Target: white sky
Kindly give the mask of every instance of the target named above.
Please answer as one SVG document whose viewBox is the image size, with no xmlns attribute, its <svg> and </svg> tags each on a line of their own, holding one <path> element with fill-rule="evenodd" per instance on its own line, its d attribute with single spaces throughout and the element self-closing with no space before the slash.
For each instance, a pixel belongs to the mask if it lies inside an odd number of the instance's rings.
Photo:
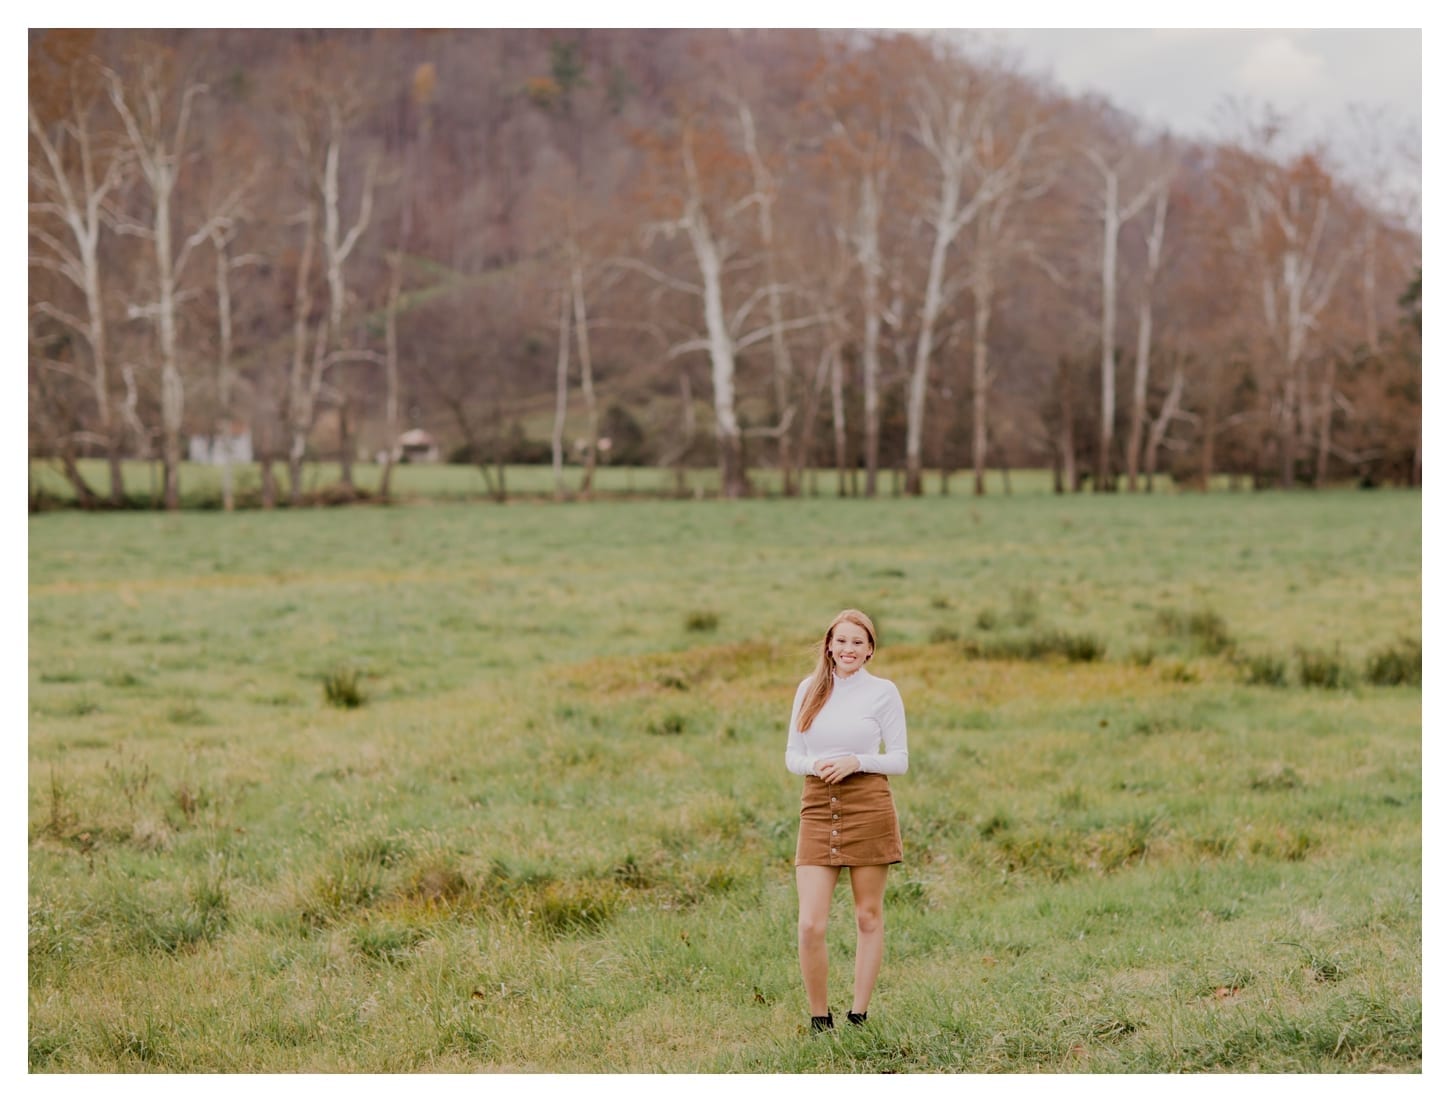
<svg viewBox="0 0 1450 1102">
<path fill-rule="evenodd" d="M 1421 61 L 1422 33 L 1417 29 L 1041 29 L 980 31 L 979 38 L 1019 51 L 1027 69 L 1047 72 L 1069 92 L 1098 92 L 1144 120 L 1166 125 L 1188 138 L 1215 134 L 1217 109 L 1227 97 L 1272 104 L 1293 115 L 1304 114 L 1325 125 L 1339 119 L 1349 103 L 1386 107 L 1397 121 L 1418 126 L 1422 116 Z"/>
</svg>

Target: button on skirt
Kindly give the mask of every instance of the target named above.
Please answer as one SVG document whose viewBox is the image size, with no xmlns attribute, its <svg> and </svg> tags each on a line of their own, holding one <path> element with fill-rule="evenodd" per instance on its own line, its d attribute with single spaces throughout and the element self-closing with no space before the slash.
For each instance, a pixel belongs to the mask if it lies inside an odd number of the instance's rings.
<svg viewBox="0 0 1450 1102">
<path fill-rule="evenodd" d="M 817 777 L 807 775 L 802 796 L 795 864 L 846 867 L 886 865 L 901 862 L 903 853 L 898 821 L 888 779 L 884 774 L 859 772 L 850 775 L 839 783 L 829 784 Z"/>
</svg>

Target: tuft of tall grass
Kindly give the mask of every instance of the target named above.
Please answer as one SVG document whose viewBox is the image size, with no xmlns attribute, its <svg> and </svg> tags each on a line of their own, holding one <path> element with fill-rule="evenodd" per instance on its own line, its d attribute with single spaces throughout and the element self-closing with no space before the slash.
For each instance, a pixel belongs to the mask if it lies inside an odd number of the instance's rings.
<svg viewBox="0 0 1450 1102">
<path fill-rule="evenodd" d="M 1371 684 L 1381 686 L 1410 685 L 1417 686 L 1421 685 L 1422 645 L 1419 639 L 1402 638 L 1399 642 L 1378 650 L 1369 657 L 1365 670 L 1365 679 Z"/>
<path fill-rule="evenodd" d="M 323 692 L 326 703 L 335 708 L 354 709 L 361 707 L 366 702 L 361 687 L 362 672 L 350 666 L 338 666 L 323 675 Z"/>
<path fill-rule="evenodd" d="M 1260 685 L 1276 687 L 1284 687 L 1288 685 L 1287 662 L 1280 657 L 1270 654 L 1257 653 L 1237 655 L 1235 661 L 1241 680 L 1250 685 Z"/>
<path fill-rule="evenodd" d="M 352 929 L 350 939 L 355 950 L 365 958 L 383 963 L 394 964 L 399 963 L 411 955 L 413 949 L 426 935 L 426 931 L 414 925 L 381 919 L 368 919 Z"/>
<path fill-rule="evenodd" d="M 1250 782 L 1250 788 L 1257 791 L 1286 791 L 1304 787 L 1304 782 L 1300 776 L 1292 767 L 1282 763 L 1277 763 L 1255 776 Z"/>
<path fill-rule="evenodd" d="M 1202 653 L 1216 655 L 1231 650 L 1234 642 L 1224 617 L 1216 611 L 1205 609 L 1186 611 L 1174 608 L 1165 608 L 1158 611 L 1155 617 L 1155 628 L 1162 634 L 1186 640 Z"/>
<path fill-rule="evenodd" d="M 216 875 L 195 878 L 180 897 L 158 902 L 129 887 L 117 890 L 107 909 L 107 917 L 118 941 L 124 947 L 139 951 L 153 950 L 168 954 L 176 954 L 194 945 L 215 939 L 227 929 L 230 923 L 230 900 L 225 883 Z"/>
<path fill-rule="evenodd" d="M 1012 636 L 986 640 L 976 639 L 967 641 L 964 646 L 965 656 L 973 659 L 1035 661 L 1062 659 L 1072 662 L 1094 662 L 1102 659 L 1106 652 L 1106 644 L 1102 639 L 1089 633 L 1071 633 L 1059 630 L 1049 630 L 1023 636 Z"/>
<path fill-rule="evenodd" d="M 1351 687 L 1354 682 L 1354 671 L 1337 647 L 1332 650 L 1298 648 L 1299 675 L 1300 685 L 1328 689 L 1342 689 Z"/>
<path fill-rule="evenodd" d="M 716 631 L 719 626 L 720 618 L 718 613 L 708 610 L 692 610 L 686 614 L 684 622 L 685 630 L 692 633 L 707 633 Z"/>
</svg>

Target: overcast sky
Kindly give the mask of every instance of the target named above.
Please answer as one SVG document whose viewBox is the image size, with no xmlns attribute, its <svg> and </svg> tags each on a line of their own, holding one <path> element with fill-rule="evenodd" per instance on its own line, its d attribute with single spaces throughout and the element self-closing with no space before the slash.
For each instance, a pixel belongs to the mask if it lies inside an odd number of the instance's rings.
<svg viewBox="0 0 1450 1102">
<path fill-rule="evenodd" d="M 1140 117 L 1166 125 L 1185 136 L 1197 137 L 1215 134 L 1218 109 L 1227 96 L 1274 105 L 1294 116 L 1300 115 L 1331 126 L 1351 103 L 1389 108 L 1399 121 L 1418 127 L 1421 119 L 1421 32 L 1417 30 L 1355 29 L 1032 29 L 981 31 L 975 36 L 1019 51 L 1028 68 L 1047 73 L 1070 92 L 1099 92 Z"/>
</svg>

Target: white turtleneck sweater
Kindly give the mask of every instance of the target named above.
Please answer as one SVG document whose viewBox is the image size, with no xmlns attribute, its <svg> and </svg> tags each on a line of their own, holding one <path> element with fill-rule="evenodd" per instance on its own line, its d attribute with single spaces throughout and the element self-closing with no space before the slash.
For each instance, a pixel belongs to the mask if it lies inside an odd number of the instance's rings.
<svg viewBox="0 0 1450 1102">
<path fill-rule="evenodd" d="M 806 732 L 799 732 L 797 722 L 810 679 L 802 680 L 795 695 L 785 756 L 788 770 L 797 775 L 816 775 L 814 763 L 853 754 L 859 759 L 862 773 L 902 774 L 907 771 L 907 734 L 904 708 L 900 693 L 892 681 L 874 676 L 863 668 L 845 678 L 835 675 L 831 695 Z"/>
</svg>

